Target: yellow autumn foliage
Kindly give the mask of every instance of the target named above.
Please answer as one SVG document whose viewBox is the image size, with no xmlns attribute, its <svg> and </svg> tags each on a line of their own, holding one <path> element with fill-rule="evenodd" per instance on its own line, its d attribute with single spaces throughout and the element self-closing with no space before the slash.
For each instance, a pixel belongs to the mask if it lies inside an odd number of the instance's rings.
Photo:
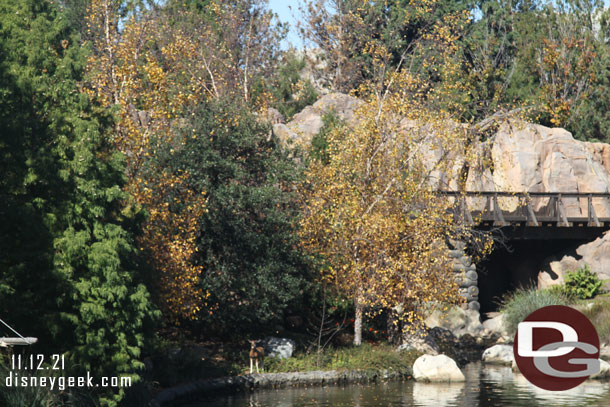
<svg viewBox="0 0 610 407">
<path fill-rule="evenodd" d="M 458 166 L 475 158 L 469 126 L 457 123 L 454 118 L 460 107 L 456 105 L 455 93 L 468 92 L 456 78 L 460 74 L 455 55 L 456 30 L 464 21 L 465 15 L 447 16 L 426 34 L 426 41 L 435 43 L 436 53 L 406 56 L 397 69 L 390 70 L 383 44 L 371 43 L 368 50 L 379 75 L 358 89 L 366 103 L 356 112 L 357 125 L 336 127 L 328 136 L 327 161 L 313 161 L 306 174 L 306 182 L 303 186 L 305 207 L 301 225 L 302 244 L 307 249 L 324 257 L 330 265 L 321 270 L 321 278 L 352 298 L 356 306 L 355 345 L 361 341 L 362 311 L 392 310 L 405 330 L 419 330 L 428 309 L 434 304 L 460 303 L 458 287 L 449 265 L 446 242 L 452 238 L 469 238 L 471 229 L 454 218 L 452 210 L 456 202 L 436 194 L 443 174 L 453 174 L 456 184 L 464 186 Z M 420 68 L 413 70 L 409 58 L 419 58 L 420 67 L 438 69 L 437 81 L 433 84 Z M 483 247 L 488 251 L 490 242 L 485 241 Z M 461 163 L 454 160 L 462 156 Z"/>
</svg>

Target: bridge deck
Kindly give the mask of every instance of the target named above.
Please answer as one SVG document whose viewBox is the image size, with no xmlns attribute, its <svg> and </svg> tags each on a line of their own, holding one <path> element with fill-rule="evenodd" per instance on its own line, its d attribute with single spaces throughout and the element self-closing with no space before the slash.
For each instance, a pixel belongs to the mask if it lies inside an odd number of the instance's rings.
<svg viewBox="0 0 610 407">
<path fill-rule="evenodd" d="M 481 227 L 540 227 L 597 228 L 606 229 L 610 228 L 610 217 L 598 217 L 595 208 L 601 206 L 610 208 L 610 193 L 584 193 L 570 192 L 566 193 L 552 192 L 538 192 L 524 193 L 487 191 L 481 192 L 469 191 L 465 192 L 449 191 L 439 191 L 439 194 L 455 198 L 454 216 L 467 224 L 475 224 Z M 468 208 L 467 202 L 473 199 L 485 200 L 484 210 L 472 210 Z M 509 211 L 502 208 L 502 198 L 513 198 L 513 208 L 516 198 L 519 204 L 517 208 Z M 578 215 L 573 217 L 575 203 L 577 207 Z M 535 211 L 534 200 L 538 203 L 539 208 Z M 540 205 L 541 199 L 547 199 L 544 205 Z M 571 205 L 566 211 L 566 199 Z"/>
</svg>

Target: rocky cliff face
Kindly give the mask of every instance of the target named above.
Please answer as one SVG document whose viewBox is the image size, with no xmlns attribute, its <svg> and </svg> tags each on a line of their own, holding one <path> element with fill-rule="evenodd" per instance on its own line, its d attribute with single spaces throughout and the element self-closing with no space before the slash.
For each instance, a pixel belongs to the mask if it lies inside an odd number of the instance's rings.
<svg viewBox="0 0 610 407">
<path fill-rule="evenodd" d="M 514 119 L 504 119 L 498 122 L 497 130 L 488 140 L 479 142 L 475 147 L 477 154 L 476 162 L 470 163 L 466 189 L 478 191 L 550 192 L 610 193 L 610 144 L 576 141 L 569 132 L 560 128 L 550 128 Z M 327 112 L 333 112 L 351 126 L 358 122 L 356 111 L 363 103 L 355 97 L 331 92 L 295 116 L 290 123 L 274 125 L 274 132 L 285 142 L 306 147 L 323 125 L 322 118 Z M 560 282 L 564 271 L 576 269 L 586 263 L 603 278 L 610 278 L 610 232 L 603 237 L 579 248 L 577 252 L 581 259 L 567 256 L 561 261 L 551 263 L 550 273 L 540 273 L 539 286 Z M 457 188 L 456 175 L 463 162 L 463 152 L 457 151 L 450 154 L 455 163 L 453 174 L 437 174 L 438 187 L 450 190 Z M 589 212 L 587 199 L 564 198 L 563 202 L 568 217 L 586 216 Z M 610 217 L 610 202 L 601 198 L 593 198 L 593 206 L 598 217 Z M 518 207 L 516 198 L 503 198 L 500 203 L 503 210 L 512 211 Z M 535 210 L 543 210 L 550 199 L 535 198 L 531 201 Z M 481 199 L 472 198 L 468 204 L 474 209 L 486 203 Z M 429 155 L 432 160 L 439 154 L 430 150 Z M 411 128 L 415 123 L 408 122 Z"/>
<path fill-rule="evenodd" d="M 571 134 L 564 129 L 547 127 L 523 122 L 507 122 L 501 125 L 493 140 L 492 153 L 493 167 L 492 182 L 490 186 L 500 191 L 537 192 L 610 192 L 610 182 L 606 165 L 610 164 L 610 146 L 599 143 L 593 144 L 575 140 Z M 565 198 L 564 203 L 568 216 L 587 215 L 587 201 L 578 202 L 578 198 Z M 595 211 L 600 218 L 610 216 L 610 204 L 603 199 L 594 199 Z M 548 203 L 541 199 L 533 204 L 539 209 Z"/>
<path fill-rule="evenodd" d="M 478 191 L 548 192 L 610 192 L 610 144 L 576 141 L 569 132 L 560 128 L 550 128 L 510 118 L 500 123 L 495 134 L 486 141 L 475 146 L 479 162 L 471 163 L 467 181 L 467 189 Z M 323 125 L 322 117 L 329 112 L 333 112 L 350 126 L 357 122 L 356 111 L 363 103 L 356 98 L 338 93 L 329 93 L 299 113 L 288 123 L 274 125 L 274 132 L 284 142 L 307 146 Z M 565 198 L 564 203 L 568 216 L 587 215 L 587 201 L 574 198 Z M 455 174 L 438 174 L 438 183 L 441 188 L 451 190 L 457 187 Z M 598 217 L 610 217 L 610 203 L 600 199 L 594 199 L 593 203 Z M 514 210 L 518 204 L 516 200 L 505 199 L 502 204 L 504 210 Z M 463 153 L 453 152 L 456 173 L 463 161 Z M 536 211 L 547 205 L 548 201 L 540 198 L 533 201 Z M 473 200 L 470 205 L 481 206 L 481 201 Z M 429 159 L 434 159 L 436 154 L 431 150 Z"/>
<path fill-rule="evenodd" d="M 312 137 L 319 132 L 323 125 L 323 116 L 328 113 L 334 113 L 349 125 L 356 124 L 355 110 L 364 103 L 356 98 L 340 93 L 329 93 L 321 98 L 312 105 L 305 108 L 299 113 L 295 115 L 291 121 L 285 124 L 274 124 L 273 131 L 283 143 L 301 146 L 306 146 L 310 145 Z"/>
</svg>

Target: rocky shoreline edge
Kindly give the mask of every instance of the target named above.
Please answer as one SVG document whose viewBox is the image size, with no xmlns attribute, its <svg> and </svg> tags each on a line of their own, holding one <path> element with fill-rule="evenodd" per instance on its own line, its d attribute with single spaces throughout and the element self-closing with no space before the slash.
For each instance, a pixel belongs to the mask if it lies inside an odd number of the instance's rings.
<svg viewBox="0 0 610 407">
<path fill-rule="evenodd" d="M 409 379 L 413 376 L 411 371 L 384 370 L 378 371 L 334 371 L 317 371 L 301 372 L 254 374 L 216 378 L 212 379 L 204 379 L 184 384 L 163 390 L 149 403 L 150 407 L 163 407 L 175 402 L 187 402 L 191 399 L 195 399 L 202 396 L 224 392 L 249 391 L 261 389 L 291 387 L 315 385 L 329 385 L 355 383 L 367 383 L 388 380 Z"/>
</svg>

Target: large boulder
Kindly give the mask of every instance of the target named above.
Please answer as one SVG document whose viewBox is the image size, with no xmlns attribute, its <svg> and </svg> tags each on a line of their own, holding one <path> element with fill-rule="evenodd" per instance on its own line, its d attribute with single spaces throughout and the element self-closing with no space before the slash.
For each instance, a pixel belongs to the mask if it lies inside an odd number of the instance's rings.
<svg viewBox="0 0 610 407">
<path fill-rule="evenodd" d="M 504 315 L 501 313 L 494 313 L 489 319 L 485 320 L 482 324 L 487 333 L 496 334 L 500 337 L 504 338 L 506 340 L 510 339 L 506 326 L 504 319 Z"/>
<path fill-rule="evenodd" d="M 511 366 L 514 359 L 513 346 L 511 345 L 498 344 L 491 347 L 487 349 L 483 352 L 482 358 L 483 362 L 490 364 L 495 364 L 500 365 Z"/>
<path fill-rule="evenodd" d="M 286 359 L 292 357 L 295 347 L 295 343 L 293 340 L 285 338 L 267 337 L 261 343 L 265 350 L 265 356 L 270 357 L 274 357 L 280 359 Z"/>
<path fill-rule="evenodd" d="M 483 191 L 548 192 L 610 192 L 610 145 L 602 143 L 592 143 L 575 140 L 570 132 L 560 128 L 552 128 L 530 123 L 503 115 L 494 115 L 498 128 L 495 134 L 485 140 L 471 146 L 468 156 L 468 171 L 465 189 Z M 364 102 L 349 95 L 334 92 L 326 94 L 312 105 L 305 108 L 288 123 L 274 125 L 274 132 L 285 143 L 308 147 L 314 135 L 319 132 L 323 125 L 322 116 L 332 111 L 349 125 L 355 125 L 358 121 L 356 111 Z M 444 152 L 443 147 L 434 144 L 438 138 L 432 137 L 422 142 L 425 148 L 419 149 L 430 172 L 431 186 L 455 190 L 464 167 L 466 154 L 463 147 Z M 564 198 L 563 202 L 568 217 L 581 216 L 589 212 L 587 199 Z M 403 117 L 399 132 L 409 132 L 428 133 L 435 130 L 426 124 Z M 598 217 L 610 217 L 610 201 L 594 198 L 593 205 Z M 517 209 L 520 201 L 516 198 L 500 198 L 501 209 L 511 211 Z M 549 207 L 550 199 L 533 197 L 532 202 L 535 210 L 544 211 Z M 481 209 L 487 200 L 473 197 L 468 202 L 471 209 Z M 436 163 L 441 159 L 449 158 L 453 165 L 442 171 L 436 169 Z M 448 126 L 454 127 L 454 131 L 466 131 L 465 125 L 455 122 L 447 122 Z"/>
<path fill-rule="evenodd" d="M 562 258 L 558 261 L 550 261 L 538 275 L 538 289 L 546 288 L 552 285 L 563 283 L 565 274 L 569 271 L 575 271 L 588 265 L 593 273 L 597 274 L 601 280 L 605 280 L 610 279 L 610 231 L 606 231 L 604 235 L 591 242 L 579 246 L 576 250 L 577 258 L 567 255 Z"/>
<path fill-rule="evenodd" d="M 461 382 L 465 381 L 465 376 L 459 368 L 454 360 L 445 355 L 423 355 L 415 361 L 413 368 L 413 376 L 416 381 L 433 382 Z"/>
<path fill-rule="evenodd" d="M 429 328 L 439 327 L 451 331 L 455 336 L 459 337 L 463 335 L 468 334 L 475 336 L 481 335 L 485 329 L 480 320 L 480 315 L 478 311 L 472 310 L 465 310 L 458 306 L 454 306 L 445 311 L 439 310 L 434 311 L 425 319 L 425 325 Z"/>
<path fill-rule="evenodd" d="M 357 98 L 344 94 L 335 92 L 327 94 L 321 98 L 312 105 L 305 108 L 293 117 L 291 121 L 285 124 L 277 124 L 273 126 L 273 130 L 280 140 L 286 144 L 293 144 L 306 147 L 310 145 L 313 137 L 319 132 L 323 125 L 323 116 L 328 113 L 333 113 L 350 126 L 357 122 L 355 111 L 363 102 Z"/>
</svg>

